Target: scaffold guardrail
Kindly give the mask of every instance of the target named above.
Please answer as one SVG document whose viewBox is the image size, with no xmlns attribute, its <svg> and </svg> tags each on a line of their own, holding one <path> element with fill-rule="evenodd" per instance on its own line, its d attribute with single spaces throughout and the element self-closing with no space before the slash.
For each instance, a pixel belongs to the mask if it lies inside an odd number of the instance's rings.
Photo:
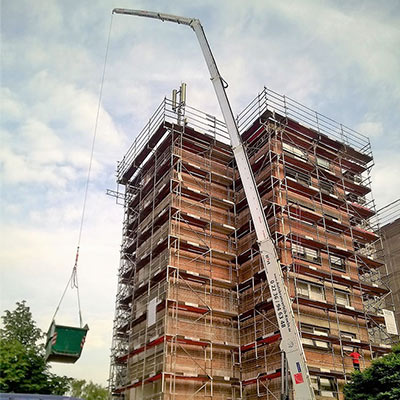
<svg viewBox="0 0 400 400">
<path fill-rule="evenodd" d="M 172 100 L 165 98 L 158 107 L 145 126 L 142 130 L 136 137 L 132 144 L 122 159 L 118 164 L 117 169 L 117 179 L 120 180 L 132 164 L 137 156 L 148 144 L 150 139 L 155 133 L 159 127 L 167 122 L 177 125 L 183 124 L 194 129 L 199 132 L 209 136 L 216 140 L 226 144 L 230 143 L 229 136 L 224 122 L 211 115 L 186 105 L 181 108 L 181 116 L 178 112 L 179 110 L 174 111 Z M 152 149 L 155 150 L 161 142 L 161 141 Z M 148 159 L 146 158 L 143 163 Z"/>
<path fill-rule="evenodd" d="M 261 93 L 239 114 L 237 118 L 239 130 L 242 133 L 246 131 L 254 121 L 255 118 L 260 117 L 268 110 L 277 113 L 282 116 L 295 121 L 321 134 L 325 135 L 334 140 L 344 143 L 355 150 L 372 158 L 372 153 L 369 138 L 366 136 L 311 109 L 285 95 L 281 95 L 265 87 Z"/>
</svg>

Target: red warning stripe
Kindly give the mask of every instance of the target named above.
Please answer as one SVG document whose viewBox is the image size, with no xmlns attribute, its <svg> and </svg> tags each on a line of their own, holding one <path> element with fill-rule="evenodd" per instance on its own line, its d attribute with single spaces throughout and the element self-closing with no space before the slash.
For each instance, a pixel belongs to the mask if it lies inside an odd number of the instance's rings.
<svg viewBox="0 0 400 400">
<path fill-rule="evenodd" d="M 54 332 L 53 337 L 52 335 L 51 343 L 53 347 L 56 343 L 57 341 L 57 332 Z"/>
</svg>

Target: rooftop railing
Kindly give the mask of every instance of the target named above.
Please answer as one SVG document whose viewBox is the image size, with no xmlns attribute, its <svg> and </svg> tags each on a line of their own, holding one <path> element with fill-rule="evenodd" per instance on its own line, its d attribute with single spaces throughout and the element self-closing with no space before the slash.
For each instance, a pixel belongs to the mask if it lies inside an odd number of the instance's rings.
<svg viewBox="0 0 400 400">
<path fill-rule="evenodd" d="M 265 87 L 237 117 L 238 128 L 241 133 L 245 132 L 250 126 L 268 110 L 296 122 L 305 127 L 339 142 L 343 143 L 362 154 L 372 157 L 370 142 L 368 137 L 357 132 L 317 112 L 286 96 L 277 93 Z M 117 177 L 119 181 L 142 150 L 148 145 L 149 141 L 162 124 L 167 122 L 177 125 L 184 125 L 192 128 L 199 132 L 209 136 L 216 140 L 226 144 L 231 142 L 224 122 L 211 115 L 187 105 L 173 109 L 173 104 L 171 100 L 165 98 L 158 107 L 145 126 L 135 139 L 122 160 L 118 163 L 117 172 Z M 162 141 L 161 139 L 151 150 L 155 150 Z"/>
<path fill-rule="evenodd" d="M 148 144 L 150 140 L 159 128 L 167 123 L 189 127 L 214 139 L 214 140 L 229 144 L 230 142 L 229 136 L 224 122 L 211 115 L 186 105 L 179 108 L 173 109 L 173 104 L 171 100 L 165 98 L 158 107 L 145 126 L 135 139 L 123 158 L 118 164 L 117 169 L 117 177 L 119 181 L 135 160 L 138 155 L 143 151 Z M 150 150 L 149 154 L 142 163 L 143 164 L 157 147 L 161 144 L 162 140 L 159 140 L 157 144 Z"/>
<path fill-rule="evenodd" d="M 251 125 L 255 119 L 260 117 L 268 110 L 299 123 L 305 127 L 313 130 L 332 139 L 345 144 L 357 151 L 368 156 L 372 156 L 369 138 L 317 112 L 286 96 L 277 93 L 265 87 L 263 91 L 239 114 L 237 118 L 240 133 L 245 132 Z"/>
</svg>

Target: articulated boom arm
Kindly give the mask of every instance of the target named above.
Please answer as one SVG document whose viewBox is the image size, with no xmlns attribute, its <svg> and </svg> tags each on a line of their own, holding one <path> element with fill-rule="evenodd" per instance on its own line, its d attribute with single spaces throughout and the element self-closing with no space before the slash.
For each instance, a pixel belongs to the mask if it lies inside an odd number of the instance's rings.
<svg viewBox="0 0 400 400">
<path fill-rule="evenodd" d="M 315 398 L 310 379 L 304 353 L 287 289 L 285 285 L 275 246 L 272 240 L 263 208 L 249 160 L 238 130 L 225 89 L 225 82 L 221 76 L 207 40 L 202 25 L 198 19 L 182 17 L 173 15 L 140 10 L 114 9 L 112 13 L 146 17 L 190 26 L 194 31 L 197 37 L 211 76 L 212 81 L 231 141 L 232 148 L 247 200 L 256 233 L 262 259 L 266 274 L 281 335 L 281 349 L 285 352 L 295 392 L 295 400 L 311 400 Z"/>
</svg>

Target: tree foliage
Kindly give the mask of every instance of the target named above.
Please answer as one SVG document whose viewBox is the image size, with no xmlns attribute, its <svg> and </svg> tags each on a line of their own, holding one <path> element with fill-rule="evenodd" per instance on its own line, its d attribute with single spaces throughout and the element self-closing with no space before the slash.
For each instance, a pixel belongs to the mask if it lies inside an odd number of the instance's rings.
<svg viewBox="0 0 400 400">
<path fill-rule="evenodd" d="M 5 311 L 5 315 L 2 318 L 4 327 L 0 331 L 0 392 L 55 394 L 56 395 L 63 395 L 68 390 L 70 379 L 65 376 L 59 376 L 50 372 L 50 366 L 45 362 L 44 355 L 45 351 L 43 346 L 40 342 L 44 335 L 33 320 L 30 310 L 25 301 L 15 303 L 18 305 L 14 311 Z"/>
<path fill-rule="evenodd" d="M 345 400 L 396 400 L 400 399 L 400 344 L 393 348 L 392 352 L 384 356 L 373 361 L 370 367 L 361 372 L 357 371 L 353 373 L 351 381 L 344 387 Z"/>
<path fill-rule="evenodd" d="M 71 381 L 70 388 L 70 396 L 75 397 L 81 398 L 87 400 L 107 400 L 108 396 L 108 392 L 106 388 L 98 384 L 91 382 L 91 381 L 87 383 L 85 380 L 79 380 L 75 379 Z"/>
<path fill-rule="evenodd" d="M 45 336 L 40 329 L 36 326 L 36 322 L 32 320 L 32 315 L 29 308 L 26 305 L 26 301 L 21 302 L 17 302 L 17 308 L 11 312 L 7 310 L 2 318 L 4 327 L 1 331 L 2 338 L 9 340 L 15 339 L 17 341 L 22 345 L 28 348 L 33 348 L 37 346 L 37 342 Z"/>
</svg>

